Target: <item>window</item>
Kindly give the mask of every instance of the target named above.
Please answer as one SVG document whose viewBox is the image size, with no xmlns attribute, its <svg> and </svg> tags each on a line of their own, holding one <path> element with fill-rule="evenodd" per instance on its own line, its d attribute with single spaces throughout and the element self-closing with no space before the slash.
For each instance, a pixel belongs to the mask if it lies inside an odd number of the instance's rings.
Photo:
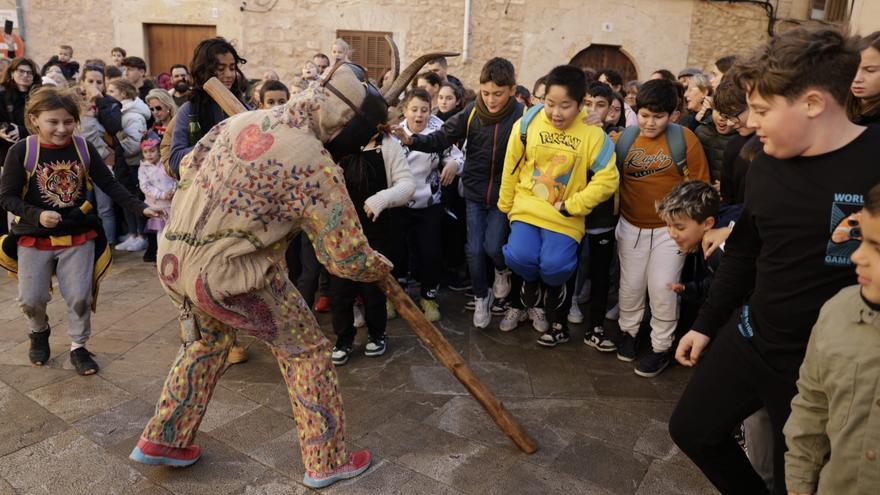
<svg viewBox="0 0 880 495">
<path fill-rule="evenodd" d="M 385 73 L 392 68 L 392 54 L 391 49 L 383 37 L 393 35 L 389 32 L 365 31 L 353 31 L 337 30 L 337 38 L 341 38 L 348 43 L 352 51 L 350 58 L 351 61 L 367 69 L 369 78 L 381 84 L 381 80 Z"/>
<path fill-rule="evenodd" d="M 849 20 L 852 7 L 852 0 L 811 0 L 811 7 L 810 18 L 814 20 L 833 22 L 845 22 Z"/>
</svg>

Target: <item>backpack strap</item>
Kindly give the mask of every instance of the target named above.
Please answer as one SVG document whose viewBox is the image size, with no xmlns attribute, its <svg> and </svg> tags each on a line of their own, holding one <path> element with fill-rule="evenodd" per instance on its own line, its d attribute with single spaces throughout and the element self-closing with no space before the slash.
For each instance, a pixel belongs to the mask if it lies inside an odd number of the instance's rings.
<svg viewBox="0 0 880 495">
<path fill-rule="evenodd" d="M 475 116 L 476 112 L 476 106 L 474 105 L 468 117 L 465 135 L 465 140 L 467 140 L 469 133 L 472 121 Z"/>
<path fill-rule="evenodd" d="M 537 104 L 528 109 L 520 120 L 520 137 L 523 147 L 523 151 L 515 166 L 511 172 L 511 176 L 517 171 L 526 153 L 527 135 L 528 128 L 531 122 L 534 118 L 543 108 L 543 104 Z"/>
<path fill-rule="evenodd" d="M 619 170 L 623 170 L 628 152 L 640 134 L 640 130 L 639 126 L 635 125 L 623 129 L 620 133 L 616 142 L 615 149 L 617 165 Z"/>
<path fill-rule="evenodd" d="M 73 143 L 79 158 L 84 167 L 85 173 L 85 180 L 87 191 L 92 190 L 92 182 L 90 176 L 90 154 L 87 143 L 84 137 L 77 135 L 72 135 Z"/>
<path fill-rule="evenodd" d="M 687 158 L 686 153 L 686 141 L 683 127 L 677 124 L 669 123 L 665 131 L 667 144 L 673 160 L 680 175 L 686 179 L 688 178 Z"/>
<path fill-rule="evenodd" d="M 38 161 L 39 152 L 40 148 L 38 135 L 31 135 L 26 138 L 26 144 L 24 166 L 26 172 L 29 179 L 33 172 Z"/>
</svg>

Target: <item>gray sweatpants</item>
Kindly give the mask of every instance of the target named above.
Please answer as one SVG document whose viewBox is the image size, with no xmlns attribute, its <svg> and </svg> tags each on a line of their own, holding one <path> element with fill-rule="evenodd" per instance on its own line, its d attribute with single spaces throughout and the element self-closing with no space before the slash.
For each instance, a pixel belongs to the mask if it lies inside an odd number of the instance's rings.
<svg viewBox="0 0 880 495">
<path fill-rule="evenodd" d="M 58 288 L 68 307 L 69 319 L 68 334 L 72 343 L 85 344 L 91 332 L 90 322 L 92 295 L 91 291 L 94 265 L 94 239 L 78 246 L 51 251 L 19 246 L 18 251 L 19 304 L 27 318 L 29 332 L 42 332 L 48 329 L 46 307 L 51 298 L 49 291 L 52 276 L 54 271 L 58 282 Z"/>
</svg>

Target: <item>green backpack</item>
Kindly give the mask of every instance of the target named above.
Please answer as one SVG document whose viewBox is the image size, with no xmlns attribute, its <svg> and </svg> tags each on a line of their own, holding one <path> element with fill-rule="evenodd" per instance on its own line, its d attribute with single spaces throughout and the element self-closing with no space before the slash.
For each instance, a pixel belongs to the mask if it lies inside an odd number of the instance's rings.
<svg viewBox="0 0 880 495">
<path fill-rule="evenodd" d="M 688 173 L 686 151 L 686 143 L 683 126 L 671 123 L 665 128 L 666 144 L 670 151 L 673 160 L 680 175 L 686 179 L 688 178 Z M 628 152 L 640 133 L 640 129 L 638 125 L 633 125 L 622 130 L 616 143 L 615 150 L 619 170 L 623 170 Z"/>
</svg>

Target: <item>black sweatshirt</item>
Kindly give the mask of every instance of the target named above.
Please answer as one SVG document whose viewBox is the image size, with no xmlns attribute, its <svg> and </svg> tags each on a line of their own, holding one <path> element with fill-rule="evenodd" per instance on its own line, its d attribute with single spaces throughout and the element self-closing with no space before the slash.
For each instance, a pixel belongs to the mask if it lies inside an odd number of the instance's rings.
<svg viewBox="0 0 880 495">
<path fill-rule="evenodd" d="M 26 150 L 26 140 L 22 140 L 11 147 L 7 155 L 0 180 L 0 207 L 21 217 L 20 222 L 11 226 L 14 234 L 41 237 L 72 235 L 94 230 L 96 214 L 94 207 L 85 219 L 78 208 L 87 200 L 85 172 L 72 142 L 63 148 L 41 146 L 38 161 L 28 183 L 26 195 L 22 196 L 28 176 L 24 166 L 24 157 Z M 148 206 L 130 194 L 113 176 L 94 147 L 88 143 L 90 158 L 89 176 L 96 185 L 122 207 L 140 215 Z M 51 229 L 40 226 L 39 215 L 46 210 L 58 211 L 62 216 L 62 223 Z"/>
<path fill-rule="evenodd" d="M 744 208 L 727 242 L 724 256 L 706 301 L 693 328 L 712 337 L 749 294 L 755 347 L 771 366 L 781 371 L 796 371 L 803 359 L 809 337 L 822 305 L 841 289 L 855 282 L 854 268 L 849 257 L 858 246 L 857 240 L 840 241 L 840 229 L 832 242 L 832 233 L 837 227 L 846 227 L 848 217 L 861 209 L 864 195 L 872 186 L 880 182 L 880 169 L 876 156 L 880 135 L 880 127 L 869 127 L 859 137 L 840 149 L 817 156 L 779 160 L 760 152 L 752 163 L 746 178 L 746 194 Z"/>
</svg>

